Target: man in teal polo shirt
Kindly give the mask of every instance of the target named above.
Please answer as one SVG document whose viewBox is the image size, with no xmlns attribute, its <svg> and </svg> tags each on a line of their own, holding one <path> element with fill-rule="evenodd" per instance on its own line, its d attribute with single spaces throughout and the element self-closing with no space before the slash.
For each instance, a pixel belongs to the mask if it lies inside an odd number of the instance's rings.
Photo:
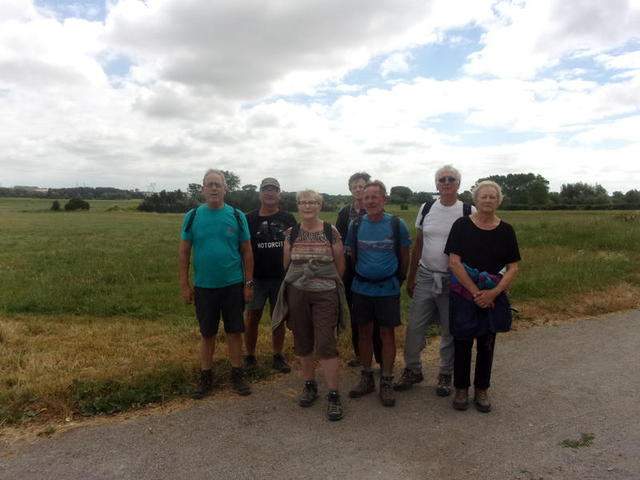
<svg viewBox="0 0 640 480">
<path fill-rule="evenodd" d="M 224 203 L 226 188 L 225 177 L 221 171 L 210 169 L 205 174 L 203 181 L 203 193 L 206 203 L 188 212 L 184 219 L 179 250 L 179 270 L 183 301 L 188 304 L 195 303 L 201 336 L 200 353 L 201 371 L 199 384 L 192 397 L 198 399 L 211 390 L 213 381 L 211 368 L 220 318 L 222 316 L 227 341 L 234 391 L 242 396 L 250 394 L 250 388 L 243 378 L 242 357 L 242 334 L 244 330 L 243 311 L 245 302 L 251 301 L 253 294 L 253 258 L 247 221 L 243 213 Z M 189 283 L 189 267 L 193 247 L 194 287 Z"/>
</svg>

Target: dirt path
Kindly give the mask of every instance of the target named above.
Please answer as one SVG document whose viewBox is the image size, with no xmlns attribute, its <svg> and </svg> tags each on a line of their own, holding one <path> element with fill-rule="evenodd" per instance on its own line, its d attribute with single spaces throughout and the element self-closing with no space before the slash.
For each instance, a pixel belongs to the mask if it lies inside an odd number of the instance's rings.
<svg viewBox="0 0 640 480">
<path fill-rule="evenodd" d="M 345 399 L 346 413 L 344 421 L 329 424 L 324 418 L 324 400 L 306 410 L 295 404 L 301 381 L 294 374 L 258 388 L 249 398 L 211 398 L 192 408 L 160 416 L 141 417 L 131 421 L 80 428 L 31 443 L 0 445 L 0 479 L 237 479 L 426 479 L 640 479 L 640 444 L 638 388 L 640 381 L 640 310 L 541 328 L 535 328 L 498 336 L 491 393 L 495 411 L 489 414 L 453 411 L 448 400 L 434 395 L 434 367 L 427 368 L 427 382 L 399 396 L 396 408 L 382 408 L 374 395 L 358 400 Z M 565 440 L 579 440 L 582 434 L 593 435 L 592 445 L 573 449 L 559 445 Z M 345 391 L 357 376 L 351 372 L 344 377 Z"/>
</svg>

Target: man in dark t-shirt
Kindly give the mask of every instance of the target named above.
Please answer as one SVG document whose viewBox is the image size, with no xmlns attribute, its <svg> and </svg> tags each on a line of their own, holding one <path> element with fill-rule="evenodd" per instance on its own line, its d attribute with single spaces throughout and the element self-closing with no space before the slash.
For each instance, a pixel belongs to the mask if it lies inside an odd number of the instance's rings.
<svg viewBox="0 0 640 480">
<path fill-rule="evenodd" d="M 297 223 L 293 215 L 279 210 L 280 190 L 279 182 L 274 178 L 269 177 L 262 180 L 260 187 L 260 208 L 247 214 L 247 220 L 251 237 L 251 242 L 254 258 L 254 298 L 246 307 L 245 326 L 245 346 L 247 353 L 245 360 L 245 368 L 253 368 L 258 364 L 255 355 L 258 333 L 258 327 L 267 299 L 272 313 L 280 287 L 285 274 L 283 263 L 284 231 L 293 226 Z M 290 368 L 282 354 L 285 334 L 285 326 L 283 322 L 273 333 L 273 368 L 283 373 L 288 373 Z"/>
</svg>

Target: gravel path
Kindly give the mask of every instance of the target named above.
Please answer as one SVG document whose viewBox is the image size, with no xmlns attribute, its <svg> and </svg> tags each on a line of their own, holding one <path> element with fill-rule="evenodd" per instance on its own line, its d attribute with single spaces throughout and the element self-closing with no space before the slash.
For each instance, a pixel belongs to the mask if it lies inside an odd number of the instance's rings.
<svg viewBox="0 0 640 480">
<path fill-rule="evenodd" d="M 382 408 L 374 394 L 358 400 L 345 399 L 345 419 L 331 424 L 324 419 L 325 399 L 305 410 L 295 405 L 301 382 L 295 373 L 255 389 L 251 397 L 218 398 L 214 396 L 191 408 L 164 415 L 143 416 L 132 420 L 78 428 L 32 443 L 0 444 L 0 479 L 276 479 L 523 479 L 640 479 L 640 404 L 637 391 L 640 383 L 640 310 L 500 335 L 497 340 L 491 396 L 495 411 L 484 415 L 471 408 L 465 412 L 453 411 L 449 400 L 435 396 L 433 366 L 427 367 L 427 380 L 408 392 L 398 393 L 396 408 Z M 592 445 L 572 449 L 560 445 L 565 439 L 576 440 L 583 434 L 593 435 Z M 356 371 L 344 374 L 344 393 L 356 378 Z"/>
</svg>

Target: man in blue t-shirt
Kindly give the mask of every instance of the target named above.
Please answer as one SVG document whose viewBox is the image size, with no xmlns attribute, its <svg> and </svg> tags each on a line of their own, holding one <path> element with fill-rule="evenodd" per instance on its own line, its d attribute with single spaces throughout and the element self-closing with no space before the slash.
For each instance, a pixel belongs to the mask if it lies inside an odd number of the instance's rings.
<svg viewBox="0 0 640 480">
<path fill-rule="evenodd" d="M 179 250 L 179 274 L 183 300 L 189 305 L 195 301 L 196 315 L 200 326 L 201 340 L 200 354 L 201 370 L 199 385 L 192 396 L 197 399 L 202 398 L 212 387 L 212 362 L 220 318 L 222 314 L 232 369 L 232 381 L 235 392 L 241 395 L 250 395 L 250 388 L 243 378 L 242 357 L 242 334 L 244 330 L 243 311 L 245 302 L 250 302 L 253 296 L 253 258 L 248 225 L 243 213 L 224 203 L 226 188 L 225 177 L 221 171 L 209 169 L 203 178 L 203 192 L 206 203 L 188 212 L 184 219 Z M 194 271 L 194 288 L 189 281 L 189 268 L 192 248 Z"/>
<path fill-rule="evenodd" d="M 386 186 L 377 180 L 369 183 L 365 186 L 363 201 L 367 214 L 350 224 L 346 242 L 347 253 L 351 255 L 354 267 L 352 319 L 358 325 L 360 360 L 362 367 L 362 372 L 359 382 L 349 393 L 350 397 L 356 398 L 375 391 L 375 384 L 371 367 L 373 350 L 373 328 L 375 323 L 379 326 L 382 343 L 382 372 L 379 392 L 380 400 L 384 406 L 395 406 L 395 399 L 393 389 L 393 371 L 395 356 L 395 329 L 400 323 L 400 287 L 406 275 L 409 261 L 409 251 L 410 239 L 406 224 L 400 219 L 384 212 L 384 206 L 387 200 Z"/>
</svg>

